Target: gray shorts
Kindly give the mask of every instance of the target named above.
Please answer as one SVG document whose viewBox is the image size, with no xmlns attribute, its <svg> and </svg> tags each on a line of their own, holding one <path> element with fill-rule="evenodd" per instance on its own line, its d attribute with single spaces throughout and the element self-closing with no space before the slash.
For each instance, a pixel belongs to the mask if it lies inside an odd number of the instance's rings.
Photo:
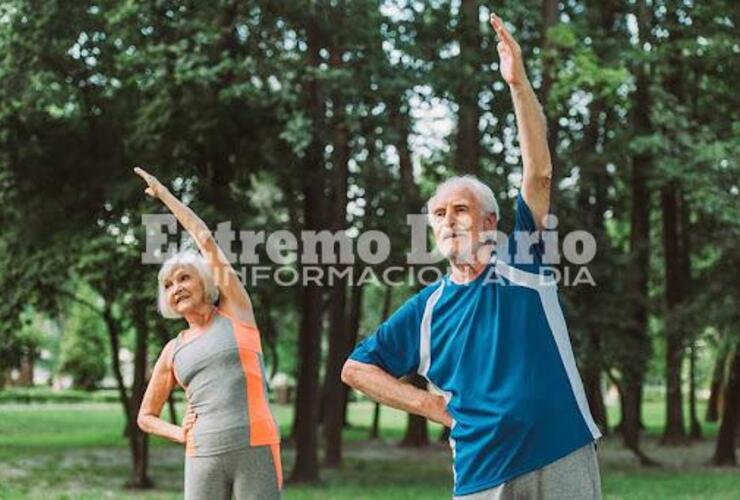
<svg viewBox="0 0 740 500">
<path fill-rule="evenodd" d="M 517 477 L 496 487 L 468 495 L 455 496 L 454 500 L 598 500 L 602 499 L 601 493 L 600 476 L 595 444 L 589 444 L 541 468 Z"/>
<path fill-rule="evenodd" d="M 275 500 L 281 498 L 282 480 L 282 472 L 279 455 L 279 445 L 246 448 L 213 456 L 186 456 L 185 461 L 184 496 L 186 500 L 231 500 L 233 496 L 237 500 Z"/>
</svg>

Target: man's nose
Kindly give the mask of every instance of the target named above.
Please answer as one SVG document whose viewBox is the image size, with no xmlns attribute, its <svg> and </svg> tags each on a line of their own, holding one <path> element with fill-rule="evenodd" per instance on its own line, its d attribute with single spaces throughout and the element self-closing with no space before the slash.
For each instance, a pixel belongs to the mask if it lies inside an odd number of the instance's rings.
<svg viewBox="0 0 740 500">
<path fill-rule="evenodd" d="M 450 226 L 448 227 L 453 227 L 456 221 L 454 210 L 447 210 L 445 214 L 444 221 L 445 225 Z"/>
</svg>

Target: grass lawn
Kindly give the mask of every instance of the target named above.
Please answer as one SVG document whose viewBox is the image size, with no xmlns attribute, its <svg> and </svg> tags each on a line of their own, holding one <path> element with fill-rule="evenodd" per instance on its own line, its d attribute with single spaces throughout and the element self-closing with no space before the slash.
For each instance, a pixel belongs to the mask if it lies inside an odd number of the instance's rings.
<svg viewBox="0 0 740 500">
<path fill-rule="evenodd" d="M 127 442 L 120 436 L 123 423 L 120 406 L 109 403 L 53 403 L 24 405 L 12 404 L 0 405 L 0 498 L 134 498 L 171 499 L 182 498 L 183 451 L 180 447 L 157 438 L 151 440 L 150 473 L 156 484 L 156 488 L 144 492 L 127 490 L 124 486 L 130 470 Z M 312 486 L 287 484 L 284 499 L 442 499 L 451 497 L 452 478 L 450 452 L 447 444 L 437 442 L 423 450 L 401 449 L 396 444 L 404 431 L 406 419 L 405 414 L 386 408 L 382 410 L 382 440 L 366 441 L 372 415 L 373 405 L 365 401 L 351 404 L 349 417 L 352 427 L 345 432 L 345 463 L 341 470 L 322 470 L 322 483 Z M 662 403 L 647 401 L 644 408 L 646 430 L 643 442 L 646 453 L 662 463 L 662 467 L 651 469 L 641 468 L 615 438 L 602 440 L 599 449 L 604 497 L 610 499 L 740 499 L 740 469 L 711 468 L 704 465 L 713 452 L 716 425 L 704 425 L 705 439 L 690 446 L 665 448 L 657 444 L 663 415 Z M 274 406 L 284 436 L 288 434 L 292 416 L 291 407 Z M 288 477 L 295 457 L 290 443 L 285 443 L 283 453 L 284 468 Z M 618 408 L 610 408 L 611 423 L 617 420 Z M 439 426 L 432 425 L 430 435 L 437 438 Z"/>
</svg>

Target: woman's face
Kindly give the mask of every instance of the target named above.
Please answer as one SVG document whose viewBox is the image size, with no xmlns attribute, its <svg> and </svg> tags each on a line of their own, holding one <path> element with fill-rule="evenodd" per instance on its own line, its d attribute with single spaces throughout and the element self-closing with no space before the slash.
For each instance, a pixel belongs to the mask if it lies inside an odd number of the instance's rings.
<svg viewBox="0 0 740 500">
<path fill-rule="evenodd" d="M 167 301 L 170 308 L 178 314 L 183 316 L 189 311 L 206 301 L 205 290 L 202 281 L 193 267 L 188 265 L 184 265 L 175 268 L 173 272 L 165 278 L 164 285 Z"/>
</svg>

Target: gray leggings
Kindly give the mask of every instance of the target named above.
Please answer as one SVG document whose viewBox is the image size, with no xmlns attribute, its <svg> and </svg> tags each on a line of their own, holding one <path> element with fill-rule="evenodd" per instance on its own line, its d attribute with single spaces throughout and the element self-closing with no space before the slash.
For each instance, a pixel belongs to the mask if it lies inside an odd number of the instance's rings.
<svg viewBox="0 0 740 500">
<path fill-rule="evenodd" d="M 186 500 L 231 500 L 233 496 L 237 500 L 275 500 L 281 498 L 282 478 L 279 450 L 279 445 L 251 447 L 213 456 L 190 456 L 185 458 L 185 487 L 184 496 Z"/>
<path fill-rule="evenodd" d="M 594 442 L 589 444 L 541 468 L 518 477 L 496 487 L 472 494 L 454 497 L 455 500 L 591 500 L 601 500 L 600 474 Z"/>
</svg>

